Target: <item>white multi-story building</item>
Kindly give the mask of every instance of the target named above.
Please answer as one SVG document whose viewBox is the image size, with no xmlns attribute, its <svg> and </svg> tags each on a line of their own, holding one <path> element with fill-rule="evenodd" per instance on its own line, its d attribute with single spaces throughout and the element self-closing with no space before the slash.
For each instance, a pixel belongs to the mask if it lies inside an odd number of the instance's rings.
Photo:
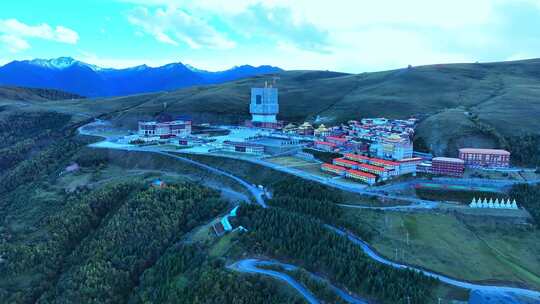
<svg viewBox="0 0 540 304">
<path fill-rule="evenodd" d="M 266 87 L 262 88 L 251 88 L 251 95 L 250 112 L 252 115 L 252 123 L 269 124 L 276 124 L 277 120 L 276 116 L 279 112 L 278 95 L 278 89 L 271 87 Z"/>
<path fill-rule="evenodd" d="M 172 137 L 186 137 L 191 135 L 192 125 L 192 121 L 177 120 L 172 121 L 160 122 L 153 121 L 145 122 L 139 122 L 139 128 L 138 132 L 139 136 L 149 136 Z"/>
<path fill-rule="evenodd" d="M 391 135 L 387 137 L 382 137 L 377 141 L 370 145 L 370 152 L 380 158 L 399 160 L 405 159 L 413 157 L 413 145 L 409 138 L 403 138 L 397 135 Z"/>
</svg>

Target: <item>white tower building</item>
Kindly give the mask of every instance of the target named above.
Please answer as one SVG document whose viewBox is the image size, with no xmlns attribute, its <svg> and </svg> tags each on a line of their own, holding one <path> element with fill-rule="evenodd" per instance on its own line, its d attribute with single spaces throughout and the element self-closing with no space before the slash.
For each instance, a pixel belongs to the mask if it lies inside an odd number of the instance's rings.
<svg viewBox="0 0 540 304">
<path fill-rule="evenodd" d="M 269 87 L 266 83 L 264 88 L 251 88 L 251 95 L 250 112 L 252 116 L 252 122 L 261 124 L 272 124 L 277 123 L 276 115 L 279 113 L 278 94 L 278 88 Z"/>
</svg>

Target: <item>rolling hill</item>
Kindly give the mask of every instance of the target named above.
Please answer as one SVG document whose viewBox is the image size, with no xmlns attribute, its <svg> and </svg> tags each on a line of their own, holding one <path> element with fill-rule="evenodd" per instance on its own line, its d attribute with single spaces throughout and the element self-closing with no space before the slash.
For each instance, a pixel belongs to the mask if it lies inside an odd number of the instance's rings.
<svg viewBox="0 0 540 304">
<path fill-rule="evenodd" d="M 13 100 L 56 100 L 77 99 L 81 99 L 86 98 L 79 95 L 52 89 L 27 88 L 19 87 L 4 87 L 0 86 L 0 99 Z"/>
<path fill-rule="evenodd" d="M 20 86 L 38 88 L 52 88 L 91 97 L 120 96 L 152 92 L 172 90 L 198 85 L 215 84 L 261 74 L 278 72 L 282 69 L 269 66 L 254 67 L 247 65 L 235 67 L 226 71 L 212 72 L 197 69 L 181 63 L 173 63 L 155 68 L 143 65 L 125 69 L 119 69 L 103 68 L 66 57 L 47 60 L 41 59 L 18 61 L 14 61 L 0 67 L 0 85 Z"/>
<path fill-rule="evenodd" d="M 540 59 L 523 61 L 474 64 L 442 64 L 371 73 L 349 74 L 324 71 L 285 71 L 279 73 L 280 105 L 280 120 L 299 122 L 306 120 L 329 124 L 365 117 L 385 116 L 391 118 L 404 118 L 415 116 L 422 120 L 418 128 L 417 139 L 438 155 L 455 155 L 459 146 L 494 147 L 505 147 L 507 139 L 528 134 L 540 136 Z M 63 112 L 87 115 L 108 114 L 118 126 L 130 129 L 135 128 L 137 120 L 150 118 L 164 111 L 174 114 L 189 114 L 198 122 L 229 123 L 240 123 L 249 118 L 248 108 L 250 88 L 263 85 L 266 80 L 271 80 L 271 75 L 261 75 L 217 85 L 199 86 L 175 91 L 111 98 L 54 102 L 47 102 L 47 108 Z"/>
</svg>

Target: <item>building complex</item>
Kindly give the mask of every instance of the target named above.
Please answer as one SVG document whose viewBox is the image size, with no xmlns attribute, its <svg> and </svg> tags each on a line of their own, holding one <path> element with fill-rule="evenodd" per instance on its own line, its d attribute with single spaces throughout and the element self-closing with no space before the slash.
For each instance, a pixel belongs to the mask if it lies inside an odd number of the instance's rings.
<svg viewBox="0 0 540 304">
<path fill-rule="evenodd" d="M 416 174 L 416 166 L 423 160 L 419 158 L 404 159 L 400 161 L 393 161 L 382 159 L 369 157 L 364 155 L 350 153 L 346 153 L 343 157 L 333 159 L 332 164 L 321 164 L 321 170 L 323 171 L 333 173 L 363 181 L 369 184 L 373 184 L 377 181 L 384 181 L 397 176 L 408 174 Z"/>
<path fill-rule="evenodd" d="M 459 158 L 463 160 L 466 167 L 480 167 L 501 168 L 505 168 L 509 167 L 510 163 L 510 152 L 506 151 L 507 150 L 491 149 L 467 148 L 459 149 Z"/>
<path fill-rule="evenodd" d="M 182 137 L 186 137 L 190 135 L 192 131 L 192 124 L 191 120 L 173 120 L 169 118 L 165 118 L 157 121 L 147 121 L 138 123 L 138 135 L 142 137 L 157 137 L 161 138 Z"/>
<path fill-rule="evenodd" d="M 432 174 L 445 175 L 460 177 L 464 175 L 465 163 L 462 159 L 456 158 L 440 157 L 436 157 L 432 159 L 431 172 Z"/>
<path fill-rule="evenodd" d="M 209 144 L 212 140 L 199 136 L 191 136 L 192 122 L 188 119 L 173 119 L 163 116 L 153 121 L 139 122 L 138 134 L 140 141 L 146 142 L 156 140 L 162 142 L 167 139 L 176 138 L 179 146 L 190 147 L 209 145 L 216 150 L 257 155 L 283 155 L 299 153 L 307 146 L 326 152 L 338 153 L 343 156 L 333 159 L 332 164 L 321 164 L 321 170 L 370 184 L 408 174 L 414 175 L 418 172 L 459 177 L 463 176 L 466 167 L 507 168 L 510 161 L 510 152 L 503 150 L 467 148 L 459 149 L 459 158 L 440 157 L 414 152 L 412 140 L 418 120 L 414 118 L 406 119 L 364 118 L 359 121 L 353 120 L 337 126 L 327 126 L 321 123 L 316 127 L 308 122 L 298 124 L 290 123 L 286 125 L 277 119 L 279 112 L 279 90 L 266 82 L 264 87 L 252 88 L 249 109 L 251 120 L 245 122 L 252 135 L 241 137 L 231 137 L 220 141 L 216 144 Z"/>
</svg>

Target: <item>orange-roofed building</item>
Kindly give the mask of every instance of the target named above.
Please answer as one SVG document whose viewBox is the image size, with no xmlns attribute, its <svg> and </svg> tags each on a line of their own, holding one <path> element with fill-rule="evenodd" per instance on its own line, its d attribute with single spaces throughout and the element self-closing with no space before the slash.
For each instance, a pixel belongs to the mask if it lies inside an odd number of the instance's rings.
<svg viewBox="0 0 540 304">
<path fill-rule="evenodd" d="M 347 139 L 343 137 L 333 136 L 328 136 L 324 139 L 328 142 L 334 143 L 335 144 L 339 146 L 340 145 L 345 145 L 347 143 Z"/>
<path fill-rule="evenodd" d="M 373 174 L 357 170 L 351 169 L 346 171 L 346 177 L 349 178 L 362 181 L 370 185 L 372 185 L 376 183 L 377 176 Z"/>
<path fill-rule="evenodd" d="M 370 158 L 366 156 L 356 154 L 348 153 L 346 155 L 345 153 L 345 158 L 349 160 L 354 161 L 361 163 L 369 163 Z"/>
<path fill-rule="evenodd" d="M 345 175 L 347 168 L 335 165 L 325 163 L 321 165 L 321 170 L 323 171 L 332 173 L 340 175 Z"/>
<path fill-rule="evenodd" d="M 337 158 L 333 160 L 333 164 L 335 165 L 344 167 L 352 169 L 357 169 L 360 164 L 356 162 L 348 160 L 344 158 Z"/>
<path fill-rule="evenodd" d="M 356 169 L 366 172 L 379 176 L 382 180 L 384 180 L 388 179 L 390 175 L 390 171 L 389 170 L 385 168 L 367 164 L 361 164 L 363 163 L 359 164 L 358 165 Z"/>
<path fill-rule="evenodd" d="M 332 152 L 336 150 L 337 146 L 336 144 L 328 142 L 322 141 L 315 141 L 314 144 L 314 148 L 325 151 L 330 152 Z"/>
<path fill-rule="evenodd" d="M 387 160 L 375 158 L 371 158 L 368 163 L 374 166 L 382 167 L 388 170 L 389 171 L 389 175 L 396 176 L 400 174 L 400 163 L 398 162 Z"/>
</svg>

